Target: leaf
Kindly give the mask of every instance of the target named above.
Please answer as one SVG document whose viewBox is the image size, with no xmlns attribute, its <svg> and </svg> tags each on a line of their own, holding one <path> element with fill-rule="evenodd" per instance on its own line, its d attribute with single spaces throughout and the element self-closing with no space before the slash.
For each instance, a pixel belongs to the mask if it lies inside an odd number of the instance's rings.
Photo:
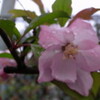
<svg viewBox="0 0 100 100">
<path fill-rule="evenodd" d="M 93 17 L 90 17 L 96 12 L 99 10 L 100 10 L 100 9 L 98 9 L 91 7 L 92 8 L 88 8 L 83 10 L 76 14 L 70 22 L 69 25 L 75 20 L 78 18 L 80 18 L 85 20 L 89 20 Z"/>
<path fill-rule="evenodd" d="M 9 53 L 0 53 L 0 58 L 11 58 L 12 60 L 13 56 Z"/>
<path fill-rule="evenodd" d="M 28 60 L 27 61 L 27 65 L 31 67 L 35 66 L 36 67 L 38 63 L 38 58 L 39 58 L 42 51 L 44 50 L 40 45 L 36 44 L 31 44 L 31 48 L 32 54 L 31 58 Z"/>
<path fill-rule="evenodd" d="M 42 3 L 41 0 L 33 0 L 39 7 L 39 8 L 42 14 L 43 11 L 44 13 L 44 8 Z"/>
<path fill-rule="evenodd" d="M 66 12 L 70 17 L 71 15 L 72 10 L 71 6 L 71 2 L 72 4 L 71 0 L 56 0 L 52 6 L 53 11 L 62 11 Z M 59 18 L 58 20 L 61 26 L 64 26 L 66 22 L 68 19 L 69 18 Z"/>
<path fill-rule="evenodd" d="M 95 95 L 96 96 L 100 88 L 100 73 L 94 72 L 92 73 L 93 81 L 94 81 L 93 84 L 92 91 Z"/>
<path fill-rule="evenodd" d="M 38 16 L 33 12 L 26 10 L 14 9 L 15 10 L 10 10 L 9 13 L 13 14 L 14 19 L 15 18 L 18 17 L 22 17 L 26 16 L 33 19 L 34 18 Z"/>
<path fill-rule="evenodd" d="M 44 49 L 40 46 L 36 44 L 32 44 L 31 47 L 32 50 L 35 57 L 39 57 L 41 53 L 43 50 Z"/>
<path fill-rule="evenodd" d="M 32 29 L 33 29 L 42 24 L 51 22 L 53 20 L 56 18 L 64 17 L 65 18 L 69 18 L 69 17 L 67 13 L 62 11 L 58 11 L 58 12 L 47 13 L 35 18 L 36 19 L 33 19 L 27 28 L 24 33 L 24 35 Z"/>
<path fill-rule="evenodd" d="M 83 96 L 72 90 L 64 83 L 59 81 L 54 80 L 52 83 L 53 83 L 59 87 L 61 89 L 68 95 L 76 99 L 77 100 L 94 100 L 91 94 L 88 96 L 87 97 Z"/>
<path fill-rule="evenodd" d="M 31 19 L 27 17 L 23 16 L 22 18 L 28 23 L 30 23 L 32 19 Z"/>
<path fill-rule="evenodd" d="M 19 32 L 15 26 L 15 23 L 13 21 L 9 20 L 0 20 L 0 28 L 4 30 L 7 34 L 8 36 L 9 34 L 9 36 L 12 40 L 16 40 L 20 38 L 21 36 Z"/>
</svg>

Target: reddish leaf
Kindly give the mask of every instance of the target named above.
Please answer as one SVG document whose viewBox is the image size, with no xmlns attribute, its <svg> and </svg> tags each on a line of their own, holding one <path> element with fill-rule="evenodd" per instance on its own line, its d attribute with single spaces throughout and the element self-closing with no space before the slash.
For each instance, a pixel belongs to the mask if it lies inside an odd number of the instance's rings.
<svg viewBox="0 0 100 100">
<path fill-rule="evenodd" d="M 41 0 L 33 0 L 39 7 L 39 8 L 42 14 L 43 11 L 44 13 L 44 7 Z"/>
<path fill-rule="evenodd" d="M 88 8 L 83 10 L 76 14 L 76 17 L 75 15 L 71 21 L 70 20 L 69 26 L 75 19 L 80 18 L 86 20 L 90 20 L 92 15 L 99 10 L 100 10 L 100 9 L 95 8 L 91 7 L 92 8 Z"/>
</svg>

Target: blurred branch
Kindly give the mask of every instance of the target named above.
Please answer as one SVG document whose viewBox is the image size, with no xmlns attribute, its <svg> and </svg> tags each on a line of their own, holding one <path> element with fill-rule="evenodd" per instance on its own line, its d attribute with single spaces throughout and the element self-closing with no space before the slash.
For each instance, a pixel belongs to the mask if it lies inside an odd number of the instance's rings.
<svg viewBox="0 0 100 100">
<path fill-rule="evenodd" d="M 18 56 L 17 52 L 13 47 L 13 45 L 10 40 L 6 33 L 0 28 L 0 34 L 6 45 L 10 51 L 12 55 L 17 63 L 17 67 L 6 67 L 4 68 L 4 72 L 9 73 L 23 74 L 38 74 L 39 73 L 37 67 L 34 68 L 26 67 L 26 65 L 25 65 L 23 60 Z"/>
<path fill-rule="evenodd" d="M 10 67 L 5 67 L 4 70 L 5 72 L 9 74 L 9 73 L 12 74 L 14 73 L 19 74 L 38 74 L 39 73 L 37 67 L 35 65 L 33 69 L 33 67 L 31 68 L 32 67 L 27 67 L 23 69 L 20 69 L 19 71 L 19 69 L 15 67 L 12 67 L 8 66 Z"/>
<path fill-rule="evenodd" d="M 0 27 L 0 34 L 2 38 L 9 50 L 16 62 L 18 66 L 18 68 L 21 68 L 19 69 L 27 67 L 25 65 L 20 58 L 17 53 L 17 52 L 13 47 L 13 45 L 11 41 L 10 40 L 10 39 L 4 31 L 4 29 L 3 31 Z"/>
</svg>

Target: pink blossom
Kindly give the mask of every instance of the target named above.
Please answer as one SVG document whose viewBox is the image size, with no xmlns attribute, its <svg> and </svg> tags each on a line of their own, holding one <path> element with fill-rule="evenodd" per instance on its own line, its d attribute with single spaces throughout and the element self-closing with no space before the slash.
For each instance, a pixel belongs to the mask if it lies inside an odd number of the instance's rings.
<svg viewBox="0 0 100 100">
<path fill-rule="evenodd" d="M 14 60 L 6 58 L 0 58 L 0 77 L 4 80 L 8 78 L 10 76 L 14 76 L 10 74 L 6 74 L 4 71 L 4 67 L 9 66 L 16 66 L 16 62 Z"/>
<path fill-rule="evenodd" d="M 76 91 L 82 95 L 86 96 L 88 95 L 93 83 L 93 80 L 90 72 L 96 71 L 96 70 L 100 69 L 100 47 L 98 44 L 98 39 L 95 32 L 90 24 L 80 19 L 76 19 L 69 27 L 61 27 L 57 25 L 46 26 L 46 25 L 41 26 L 41 29 L 39 37 L 39 43 L 45 50 L 41 55 L 39 59 L 39 75 L 38 82 L 46 82 L 54 80 L 54 79 L 66 83 L 67 86 L 75 91 Z"/>
</svg>

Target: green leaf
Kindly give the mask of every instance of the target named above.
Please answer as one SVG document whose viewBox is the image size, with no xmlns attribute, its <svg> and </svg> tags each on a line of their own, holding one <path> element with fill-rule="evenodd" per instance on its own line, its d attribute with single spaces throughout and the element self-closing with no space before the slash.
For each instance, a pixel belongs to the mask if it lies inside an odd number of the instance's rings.
<svg viewBox="0 0 100 100">
<path fill-rule="evenodd" d="M 19 32 L 15 26 L 15 23 L 13 21 L 9 20 L 0 20 L 0 28 L 3 29 L 12 40 L 16 40 L 20 38 L 21 36 Z"/>
<path fill-rule="evenodd" d="M 33 19 L 34 18 L 38 16 L 33 12 L 26 10 L 14 9 L 15 10 L 10 10 L 9 13 L 13 14 L 13 16 L 14 18 L 19 17 L 28 17 Z"/>
<path fill-rule="evenodd" d="M 94 72 L 92 74 L 93 79 L 93 83 L 92 92 L 94 93 L 95 97 L 99 91 L 100 87 L 100 73 Z"/>
<path fill-rule="evenodd" d="M 71 0 L 56 0 L 52 6 L 53 11 L 62 11 L 66 12 L 70 17 L 71 15 L 72 10 L 71 6 L 71 2 L 72 4 Z M 69 18 L 59 18 L 58 20 L 61 26 L 64 26 L 66 22 L 68 19 Z"/>
<path fill-rule="evenodd" d="M 32 43 L 31 48 L 35 57 L 39 57 L 41 53 L 43 50 L 43 49 L 40 45 L 34 44 L 33 45 Z"/>
<path fill-rule="evenodd" d="M 9 53 L 0 53 L 0 58 L 9 58 L 13 59 L 13 56 Z"/>
<path fill-rule="evenodd" d="M 51 22 L 53 20 L 56 18 L 64 17 L 65 18 L 69 18 L 68 14 L 67 13 L 62 11 L 57 11 L 59 12 L 47 13 L 42 15 L 38 17 L 37 17 L 34 19 L 32 21 L 27 28 L 24 33 L 24 35 L 32 29 L 33 29 L 42 24 Z"/>
<path fill-rule="evenodd" d="M 59 81 L 54 80 L 52 83 L 53 83 L 59 87 L 61 89 L 68 95 L 76 99 L 77 100 L 94 100 L 93 96 L 91 94 L 88 96 L 87 97 L 83 96 L 72 90 L 64 83 Z"/>
</svg>

